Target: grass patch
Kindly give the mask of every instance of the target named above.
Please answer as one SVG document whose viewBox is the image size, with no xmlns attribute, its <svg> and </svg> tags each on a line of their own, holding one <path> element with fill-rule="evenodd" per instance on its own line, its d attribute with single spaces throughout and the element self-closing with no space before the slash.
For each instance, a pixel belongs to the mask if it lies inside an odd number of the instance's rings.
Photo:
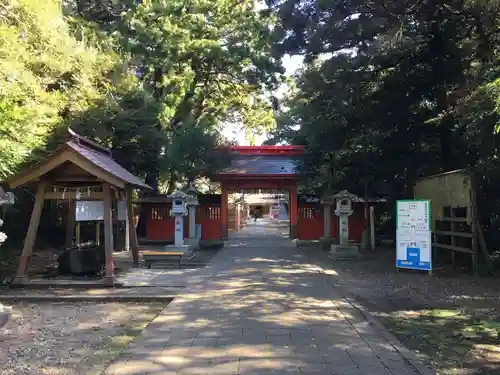
<svg viewBox="0 0 500 375">
<path fill-rule="evenodd" d="M 129 343 L 135 339 L 159 313 L 166 305 L 162 303 L 150 305 L 148 311 L 141 312 L 138 317 L 128 324 L 122 325 L 116 334 L 110 338 L 107 344 L 109 349 L 117 354 L 127 347 Z"/>
<path fill-rule="evenodd" d="M 459 309 L 430 309 L 417 311 L 401 312 L 381 315 L 377 317 L 385 327 L 400 339 L 405 345 L 439 369 L 446 373 L 446 369 L 466 367 L 467 363 L 482 350 L 486 347 L 489 352 L 496 351 L 500 357 L 500 351 L 496 341 L 500 331 L 500 321 L 494 316 L 484 316 L 480 317 L 463 311 Z M 488 374 L 488 372 L 479 372 L 476 374 Z M 492 347 L 496 347 L 495 351 Z"/>
</svg>

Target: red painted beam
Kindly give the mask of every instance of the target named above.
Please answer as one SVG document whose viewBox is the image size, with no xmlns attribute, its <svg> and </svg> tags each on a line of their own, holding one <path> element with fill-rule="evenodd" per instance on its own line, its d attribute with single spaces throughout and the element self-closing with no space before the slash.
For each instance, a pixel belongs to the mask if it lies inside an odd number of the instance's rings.
<svg viewBox="0 0 500 375">
<path fill-rule="evenodd" d="M 299 177 L 295 174 L 244 174 L 222 173 L 217 173 L 212 176 L 212 180 L 217 182 L 230 181 L 255 181 L 278 180 L 295 180 Z"/>
<path fill-rule="evenodd" d="M 289 145 L 287 146 L 234 146 L 230 147 L 230 151 L 237 154 L 244 155 L 290 155 L 288 156 L 297 155 L 304 155 L 305 151 L 305 146 L 301 145 Z"/>
</svg>

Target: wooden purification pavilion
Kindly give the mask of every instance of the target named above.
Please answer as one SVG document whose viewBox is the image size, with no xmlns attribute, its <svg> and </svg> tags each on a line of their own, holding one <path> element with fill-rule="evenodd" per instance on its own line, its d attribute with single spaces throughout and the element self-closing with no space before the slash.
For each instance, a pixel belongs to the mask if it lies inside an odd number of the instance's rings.
<svg viewBox="0 0 500 375">
<path fill-rule="evenodd" d="M 68 129 L 68 140 L 53 153 L 43 160 L 9 179 L 7 183 L 12 189 L 27 185 L 36 185 L 36 198 L 20 259 L 14 283 L 23 284 L 28 282 L 26 272 L 29 259 L 32 254 L 38 228 L 45 200 L 68 200 L 70 209 L 66 225 L 67 236 L 71 239 L 75 224 L 75 213 L 76 201 L 80 199 L 87 201 L 103 201 L 104 236 L 106 260 L 106 284 L 115 284 L 113 253 L 112 208 L 113 200 L 124 200 L 126 209 L 126 233 L 125 248 L 131 250 L 134 264 L 139 264 L 139 253 L 132 206 L 133 189 L 152 190 L 152 188 L 118 164 L 113 158 L 110 150 Z"/>
</svg>

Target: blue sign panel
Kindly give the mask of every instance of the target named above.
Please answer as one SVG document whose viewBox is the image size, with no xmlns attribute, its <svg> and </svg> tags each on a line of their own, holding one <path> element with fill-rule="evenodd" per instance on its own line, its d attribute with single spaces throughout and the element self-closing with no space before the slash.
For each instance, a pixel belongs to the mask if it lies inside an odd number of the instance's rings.
<svg viewBox="0 0 500 375">
<path fill-rule="evenodd" d="M 408 247 L 406 250 L 406 260 L 397 259 L 397 267 L 404 268 L 424 270 L 431 270 L 431 262 L 425 261 L 420 261 L 420 248 Z"/>
</svg>

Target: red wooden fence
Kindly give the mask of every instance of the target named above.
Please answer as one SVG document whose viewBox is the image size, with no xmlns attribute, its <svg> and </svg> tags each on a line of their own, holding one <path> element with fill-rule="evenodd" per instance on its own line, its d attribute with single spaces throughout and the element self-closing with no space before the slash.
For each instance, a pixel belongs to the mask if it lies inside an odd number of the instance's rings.
<svg viewBox="0 0 500 375">
<path fill-rule="evenodd" d="M 146 238 L 149 240 L 174 241 L 174 220 L 170 215 L 171 203 L 164 204 L 153 204 L 146 206 L 149 211 L 148 219 L 146 229 Z M 221 214 L 220 205 L 215 204 L 202 205 L 197 207 L 196 224 L 202 224 L 202 240 L 212 240 L 221 238 Z M 184 220 L 184 237 L 189 238 L 189 219 L 187 215 Z"/>
<path fill-rule="evenodd" d="M 149 240 L 153 240 L 174 241 L 174 219 L 170 216 L 171 204 L 152 204 L 146 206 L 150 211 L 148 218 L 146 229 L 146 238 Z"/>
<path fill-rule="evenodd" d="M 318 204 L 306 204 L 300 205 L 299 202 L 298 214 L 298 218 L 296 234 L 298 239 L 303 240 L 313 240 L 318 239 L 323 236 L 324 229 L 323 226 L 323 212 L 322 207 Z"/>
</svg>

